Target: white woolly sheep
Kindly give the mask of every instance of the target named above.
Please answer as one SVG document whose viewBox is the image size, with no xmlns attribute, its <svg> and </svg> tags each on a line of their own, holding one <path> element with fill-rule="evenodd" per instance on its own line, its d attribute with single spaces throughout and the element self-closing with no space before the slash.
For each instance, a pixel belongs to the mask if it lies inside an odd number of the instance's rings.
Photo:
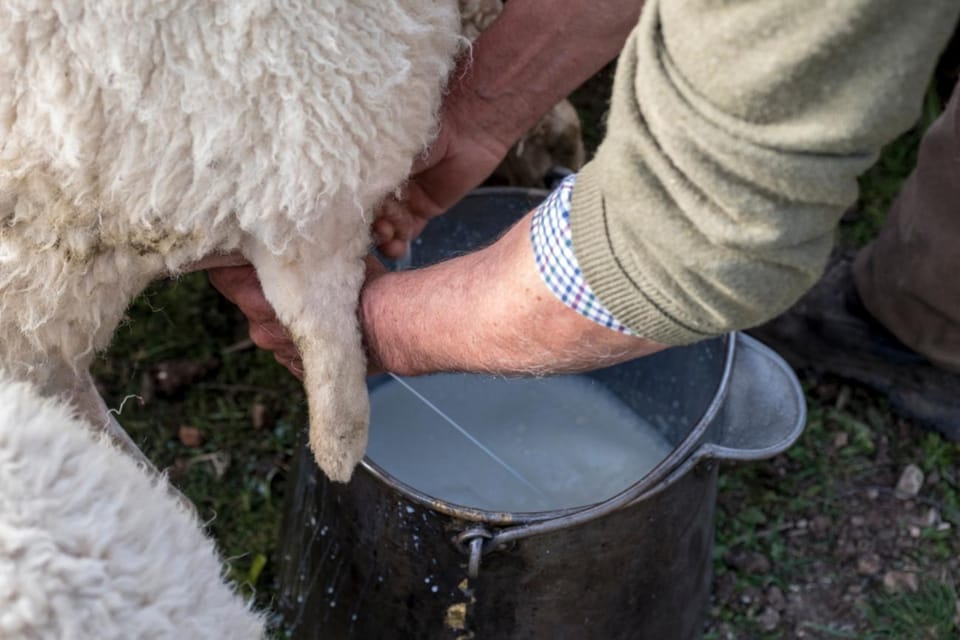
<svg viewBox="0 0 960 640">
<path fill-rule="evenodd" d="M 129 302 L 153 279 L 178 272 L 207 255 L 239 251 L 256 266 L 266 295 L 301 350 L 309 401 L 311 444 L 321 468 L 334 480 L 346 481 L 365 450 L 368 415 L 364 359 L 355 312 L 372 216 L 379 202 L 405 180 L 413 160 L 434 137 L 440 96 L 461 42 L 457 0 L 252 0 L 226 3 L 167 0 L 119 0 L 94 4 L 72 0 L 4 0 L 0 5 L 0 368 L 16 379 L 32 381 L 45 395 L 66 394 L 93 424 L 108 422 L 108 416 L 86 370 L 96 351 L 105 347 Z"/>
<path fill-rule="evenodd" d="M 63 402 L 38 397 L 31 385 L 0 380 L 0 639 L 96 638 L 102 640 L 138 638 L 245 639 L 262 638 L 264 623 L 222 579 L 222 568 L 211 540 L 204 536 L 194 514 L 166 490 L 166 478 L 152 477 L 104 437 L 94 437 L 88 424 L 80 422 Z"/>
</svg>

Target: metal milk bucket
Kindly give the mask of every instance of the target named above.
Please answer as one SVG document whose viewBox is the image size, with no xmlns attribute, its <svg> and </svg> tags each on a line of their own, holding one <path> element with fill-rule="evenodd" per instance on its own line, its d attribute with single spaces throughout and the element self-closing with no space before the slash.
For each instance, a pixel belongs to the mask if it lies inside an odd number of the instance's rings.
<svg viewBox="0 0 960 640">
<path fill-rule="evenodd" d="M 752 460 L 774 456 L 798 438 L 805 422 L 805 403 L 795 375 L 777 355 L 747 336 L 735 334 L 572 378 L 571 382 L 599 389 L 646 421 L 668 447 L 651 468 L 639 469 L 622 488 L 584 504 L 530 511 L 496 509 L 494 501 L 481 508 L 439 498 L 394 476 L 381 464 L 402 444 L 390 465 L 406 463 L 429 482 L 433 468 L 477 490 L 488 486 L 492 477 L 472 470 L 470 461 L 411 428 L 408 438 L 377 447 L 378 430 L 397 428 L 388 395 L 378 414 L 377 398 L 392 385 L 402 384 L 434 409 L 456 413 L 457 406 L 442 409 L 415 388 L 421 382 L 379 378 L 370 382 L 373 409 L 370 453 L 348 485 L 331 484 L 317 469 L 306 447 L 301 447 L 294 469 L 281 549 L 281 608 L 294 638 L 619 639 L 682 640 L 700 637 L 709 596 L 718 460 Z M 429 226 L 413 250 L 413 265 L 427 264 L 488 242 L 543 198 L 543 192 L 514 189 L 480 189 Z M 476 440 L 495 438 L 506 426 L 484 422 L 470 426 Z"/>
</svg>

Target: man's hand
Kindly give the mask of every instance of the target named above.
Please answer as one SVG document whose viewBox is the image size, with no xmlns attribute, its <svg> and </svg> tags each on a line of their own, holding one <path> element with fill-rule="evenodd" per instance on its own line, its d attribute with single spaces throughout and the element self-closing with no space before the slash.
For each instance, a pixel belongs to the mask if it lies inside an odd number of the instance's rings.
<svg viewBox="0 0 960 640">
<path fill-rule="evenodd" d="M 385 203 L 373 228 L 377 247 L 384 256 L 399 258 L 430 219 L 446 211 L 491 174 L 515 142 L 538 121 L 540 117 L 616 56 L 640 15 L 641 0 L 526 0 L 507 3 L 500 17 L 479 37 L 452 75 L 441 114 L 439 135 L 427 155 L 415 164 L 404 195 Z"/>
<path fill-rule="evenodd" d="M 428 153 L 414 164 L 413 173 L 400 198 L 389 198 L 382 207 L 373 226 L 373 234 L 379 251 L 385 256 L 396 259 L 402 257 L 406 252 L 410 241 L 416 238 L 430 219 L 445 212 L 472 189 L 484 181 L 495 170 L 510 146 L 481 132 L 467 133 L 458 123 L 453 111 L 449 109 L 442 116 L 440 133 Z"/>
<path fill-rule="evenodd" d="M 304 372 L 300 355 L 293 341 L 264 295 L 256 271 L 251 264 L 235 264 L 240 261 L 235 255 L 226 263 L 232 266 L 216 266 L 208 269 L 208 276 L 211 283 L 225 297 L 236 305 L 248 319 L 250 338 L 259 348 L 273 352 L 275 359 L 295 376 L 302 380 Z M 386 269 L 375 257 L 369 256 L 365 259 L 366 267 L 366 283 L 369 283 L 386 273 Z M 368 352 L 368 375 L 383 372 L 380 367 L 378 354 Z"/>
<path fill-rule="evenodd" d="M 231 266 L 208 269 L 208 276 L 210 281 L 227 299 L 236 304 L 248 319 L 250 339 L 259 347 L 273 352 L 276 360 L 298 378 L 303 379 L 303 368 L 299 352 L 286 330 L 277 318 L 273 309 L 264 296 L 256 271 L 252 265 L 247 264 L 240 266 Z"/>
</svg>

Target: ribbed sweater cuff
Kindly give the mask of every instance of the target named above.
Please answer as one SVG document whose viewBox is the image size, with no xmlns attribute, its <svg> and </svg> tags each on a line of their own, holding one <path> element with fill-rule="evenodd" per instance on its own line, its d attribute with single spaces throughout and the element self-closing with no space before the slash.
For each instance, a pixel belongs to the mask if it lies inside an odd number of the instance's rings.
<svg viewBox="0 0 960 640">
<path fill-rule="evenodd" d="M 627 326 L 634 334 L 664 345 L 684 345 L 714 336 L 697 331 L 680 322 L 665 311 L 667 300 L 662 300 L 658 290 L 644 278 L 642 265 L 634 265 L 631 271 L 637 275 L 631 278 L 619 261 L 610 235 L 601 181 L 596 175 L 597 163 L 588 163 L 578 175 L 572 199 L 571 222 L 574 251 L 587 282 L 601 302 L 617 320 Z"/>
</svg>

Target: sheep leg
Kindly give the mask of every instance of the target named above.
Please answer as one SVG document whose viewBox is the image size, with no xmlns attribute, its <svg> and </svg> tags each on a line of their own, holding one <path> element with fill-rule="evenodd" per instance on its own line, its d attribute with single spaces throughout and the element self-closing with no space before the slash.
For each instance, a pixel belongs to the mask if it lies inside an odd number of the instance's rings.
<svg viewBox="0 0 960 640">
<path fill-rule="evenodd" d="M 366 364 L 356 312 L 358 297 L 364 274 L 363 256 L 366 251 L 366 233 L 330 254 L 315 250 L 319 255 L 311 255 L 309 246 L 278 256 L 260 246 L 245 252 L 257 270 L 265 296 L 292 337 L 300 352 L 304 368 L 304 384 L 308 399 L 310 427 L 310 444 L 319 467 L 334 481 L 346 482 L 365 453 L 369 415 L 369 405 L 366 387 Z"/>
</svg>

